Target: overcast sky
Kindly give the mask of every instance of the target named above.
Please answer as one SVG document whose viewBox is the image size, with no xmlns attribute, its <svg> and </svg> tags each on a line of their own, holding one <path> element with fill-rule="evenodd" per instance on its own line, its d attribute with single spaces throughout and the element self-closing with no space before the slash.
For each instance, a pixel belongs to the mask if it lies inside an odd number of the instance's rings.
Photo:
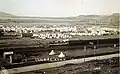
<svg viewBox="0 0 120 74">
<path fill-rule="evenodd" d="M 59 17 L 57 16 L 61 17 L 66 16 L 64 17 L 71 16 L 75 16 L 87 14 L 111 14 L 115 12 L 120 12 L 120 0 L 0 0 L 0 10 L 2 11 L 11 13 L 16 15 L 33 16 L 49 17 L 53 16 L 51 17 Z"/>
</svg>

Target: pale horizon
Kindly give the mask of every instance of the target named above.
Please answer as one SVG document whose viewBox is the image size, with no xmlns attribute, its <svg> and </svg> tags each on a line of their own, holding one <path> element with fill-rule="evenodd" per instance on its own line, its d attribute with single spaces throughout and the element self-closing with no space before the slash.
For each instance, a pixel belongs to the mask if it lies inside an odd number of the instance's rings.
<svg viewBox="0 0 120 74">
<path fill-rule="evenodd" d="M 95 15 L 93 14 L 100 15 L 111 15 L 113 13 L 119 13 L 120 11 L 120 7 L 119 9 L 120 5 L 120 0 L 0 0 L 0 11 L 9 13 L 15 15 L 19 16 L 23 16 L 40 17 L 69 17 L 73 16 L 71 17 L 82 15 Z"/>
</svg>

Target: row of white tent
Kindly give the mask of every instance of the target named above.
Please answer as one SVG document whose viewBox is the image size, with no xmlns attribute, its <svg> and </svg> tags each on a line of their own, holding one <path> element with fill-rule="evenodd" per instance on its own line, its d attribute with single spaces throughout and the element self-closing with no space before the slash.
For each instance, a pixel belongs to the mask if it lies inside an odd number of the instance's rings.
<svg viewBox="0 0 120 74">
<path fill-rule="evenodd" d="M 70 35 L 58 33 L 48 33 L 44 34 L 33 34 L 32 38 L 33 37 L 38 37 L 43 39 L 50 38 L 48 39 L 55 38 L 72 38 Z"/>
</svg>

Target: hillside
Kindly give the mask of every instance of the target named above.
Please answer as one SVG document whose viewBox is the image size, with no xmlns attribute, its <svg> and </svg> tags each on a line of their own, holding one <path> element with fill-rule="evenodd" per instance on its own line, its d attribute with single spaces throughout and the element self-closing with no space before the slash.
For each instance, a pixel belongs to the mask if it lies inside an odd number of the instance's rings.
<svg viewBox="0 0 120 74">
<path fill-rule="evenodd" d="M 14 15 L 4 12 L 0 11 L 0 17 L 16 17 Z"/>
</svg>

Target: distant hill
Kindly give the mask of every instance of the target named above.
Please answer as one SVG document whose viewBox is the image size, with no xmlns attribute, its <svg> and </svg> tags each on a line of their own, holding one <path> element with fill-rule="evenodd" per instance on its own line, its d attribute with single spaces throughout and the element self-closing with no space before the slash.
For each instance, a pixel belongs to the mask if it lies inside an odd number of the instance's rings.
<svg viewBox="0 0 120 74">
<path fill-rule="evenodd" d="M 14 15 L 4 12 L 0 11 L 0 17 L 16 17 Z"/>
<path fill-rule="evenodd" d="M 115 25 L 113 26 L 119 26 L 120 24 L 119 25 L 120 18 L 119 20 L 120 16 L 120 13 L 114 13 L 111 15 L 81 15 L 74 17 L 38 17 L 24 16 L 17 16 L 4 12 L 0 11 L 0 23 L 6 23 L 10 22 L 17 23 L 24 23 L 22 22 L 27 23 L 33 23 L 46 22 L 50 22 L 51 23 L 58 22 L 56 23 L 61 22 L 72 22 L 77 23 L 75 22 L 84 24 L 99 25 L 113 25 L 111 26 Z M 7 18 L 2 18 L 5 17 Z"/>
<path fill-rule="evenodd" d="M 120 24 L 120 13 L 114 13 L 110 16 L 109 20 L 109 24 L 112 25 L 116 26 L 120 26 L 119 22 Z"/>
</svg>

